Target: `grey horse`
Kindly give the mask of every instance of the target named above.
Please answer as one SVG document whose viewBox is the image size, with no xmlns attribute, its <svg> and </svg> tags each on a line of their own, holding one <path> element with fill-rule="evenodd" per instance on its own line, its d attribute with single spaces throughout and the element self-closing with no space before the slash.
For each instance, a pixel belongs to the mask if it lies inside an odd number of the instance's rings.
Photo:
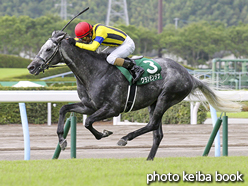
<svg viewBox="0 0 248 186">
<path fill-rule="evenodd" d="M 70 36 L 66 33 L 62 31 L 54 31 L 52 35 L 42 47 L 37 55 L 27 68 L 31 74 L 39 75 L 39 73 L 60 62 L 64 62 L 69 67 L 76 77 L 77 83 L 77 91 L 81 102 L 72 104 L 65 105 L 60 109 L 57 132 L 61 148 L 65 149 L 67 143 L 63 136 L 63 130 L 65 115 L 68 112 L 74 112 L 89 115 L 84 126 L 99 140 L 112 134 L 110 131 L 105 130 L 102 132 L 97 131 L 92 124 L 97 121 L 116 116 L 123 112 L 126 102 L 129 83 L 121 73 L 115 66 L 109 65 L 106 61 L 107 54 L 99 54 L 95 52 L 84 50 L 70 45 L 67 40 Z M 204 95 L 206 99 L 216 110 L 225 111 L 240 111 L 240 106 L 232 102 L 223 101 L 206 85 L 201 81 L 191 76 L 185 68 L 173 60 L 159 58 L 153 60 L 157 62 L 162 68 L 161 74 L 163 78 L 137 87 L 137 96 L 132 110 L 138 110 L 147 107 L 149 108 L 149 121 L 147 125 L 137 130 L 126 135 L 119 140 L 118 145 L 125 146 L 127 142 L 147 132 L 153 131 L 153 144 L 147 160 L 153 160 L 163 136 L 161 120 L 164 113 L 172 106 L 180 102 L 187 96 L 195 93 L 197 89 Z"/>
</svg>

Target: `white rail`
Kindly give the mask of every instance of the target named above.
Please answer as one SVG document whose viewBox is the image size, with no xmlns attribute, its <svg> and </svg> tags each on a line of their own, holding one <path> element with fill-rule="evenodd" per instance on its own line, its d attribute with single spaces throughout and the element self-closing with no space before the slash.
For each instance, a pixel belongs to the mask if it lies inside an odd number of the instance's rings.
<svg viewBox="0 0 248 186">
<path fill-rule="evenodd" d="M 75 102 L 80 101 L 76 90 L 65 90 L 61 91 L 57 90 L 46 90 L 34 91 L 30 90 L 26 91 L 21 91 L 17 90 L 19 91 L 0 91 L 0 102 L 51 102 Z M 247 101 L 248 99 L 248 91 L 217 91 L 217 94 L 221 96 L 228 97 L 233 101 Z M 196 97 L 192 97 L 192 99 L 185 98 L 184 101 L 199 101 Z"/>
<path fill-rule="evenodd" d="M 52 91 L 47 91 L 40 90 L 42 91 L 0 91 L 0 102 L 76 102 L 80 101 L 76 90 L 60 91 L 50 90 Z"/>
<path fill-rule="evenodd" d="M 19 103 L 20 108 L 20 112 L 22 121 L 24 137 L 24 160 L 29 160 L 30 158 L 30 144 L 28 124 L 26 111 L 24 102 L 48 102 L 48 125 L 51 124 L 51 102 L 76 102 L 80 101 L 79 97 L 78 96 L 77 91 L 55 91 L 51 90 L 53 91 L 0 91 L 0 102 L 14 102 Z M 231 98 L 232 101 L 247 101 L 248 99 L 248 91 L 223 91 L 218 93 L 219 95 L 223 97 L 227 97 Z M 199 104 L 195 104 L 195 107 L 192 103 L 191 106 L 191 123 L 193 120 L 193 122 L 197 121 L 197 110 L 199 106 Z M 184 101 L 189 101 L 198 102 L 200 101 L 196 98 L 192 98 L 190 101 L 187 97 Z M 119 121 L 120 123 L 120 118 L 114 118 L 113 120 L 114 124 L 118 124 Z M 216 151 L 216 156 L 219 156 L 219 152 Z M 219 142 L 218 141 L 218 150 L 220 146 Z M 84 117 L 84 121 L 85 119 L 87 117 Z M 216 143 L 217 145 L 217 140 Z"/>
<path fill-rule="evenodd" d="M 47 102 L 48 104 L 48 124 L 52 123 L 51 122 L 51 118 L 50 115 L 51 111 L 51 107 L 50 103 L 53 102 L 79 102 L 80 100 L 79 98 L 76 90 L 69 90 L 63 91 L 55 90 L 47 91 L 49 90 L 44 91 L 42 90 L 40 91 L 0 91 L 0 102 L 14 102 L 18 103 L 23 102 Z M 248 91 L 217 91 L 217 94 L 224 98 L 228 98 L 232 100 L 233 101 L 248 101 Z M 199 100 L 195 97 L 191 97 L 191 99 L 190 100 L 188 97 L 183 100 L 192 102 L 191 107 L 191 124 L 196 124 L 197 118 L 197 112 L 199 105 L 200 104 L 193 104 L 193 102 L 199 102 Z M 114 119 L 114 124 L 118 124 L 119 123 L 119 119 Z M 123 122 L 120 123 L 123 124 Z"/>
</svg>

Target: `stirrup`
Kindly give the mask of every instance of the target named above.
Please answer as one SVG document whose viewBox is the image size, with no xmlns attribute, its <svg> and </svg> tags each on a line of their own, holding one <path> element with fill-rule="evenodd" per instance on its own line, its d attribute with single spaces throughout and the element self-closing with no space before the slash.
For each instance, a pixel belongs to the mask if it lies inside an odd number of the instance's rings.
<svg viewBox="0 0 248 186">
<path fill-rule="evenodd" d="M 135 78 L 133 75 L 133 84 L 135 84 L 140 78 L 144 72 L 144 69 L 143 68 L 136 65 L 135 65 L 133 69 L 132 69 L 135 76 Z M 138 77 L 137 75 L 138 73 Z"/>
</svg>

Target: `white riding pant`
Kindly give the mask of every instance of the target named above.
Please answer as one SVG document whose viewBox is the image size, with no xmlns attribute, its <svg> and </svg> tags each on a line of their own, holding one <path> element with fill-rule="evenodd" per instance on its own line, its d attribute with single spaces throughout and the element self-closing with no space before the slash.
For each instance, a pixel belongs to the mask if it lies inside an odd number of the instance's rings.
<svg viewBox="0 0 248 186">
<path fill-rule="evenodd" d="M 110 53 L 107 58 L 107 62 L 113 65 L 117 57 L 118 58 L 125 58 L 127 57 L 134 52 L 135 48 L 135 45 L 132 39 L 128 36 L 127 36 L 125 40 L 120 46 L 114 47 L 109 47 L 105 48 L 102 52 L 106 53 Z"/>
</svg>

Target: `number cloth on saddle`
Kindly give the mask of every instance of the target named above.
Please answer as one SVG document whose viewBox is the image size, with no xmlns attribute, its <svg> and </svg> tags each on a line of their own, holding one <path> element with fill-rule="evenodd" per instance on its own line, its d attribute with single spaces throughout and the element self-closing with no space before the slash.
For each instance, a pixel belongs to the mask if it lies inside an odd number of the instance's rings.
<svg viewBox="0 0 248 186">
<path fill-rule="evenodd" d="M 142 75 L 140 79 L 137 81 L 137 85 L 140 85 L 148 83 L 154 81 L 162 79 L 161 72 L 161 66 L 156 62 L 151 59 L 145 58 L 141 58 L 143 59 L 137 59 L 135 60 L 136 64 L 137 65 L 143 68 L 145 71 Z M 116 66 L 122 73 L 126 78 L 129 82 L 131 86 L 132 84 L 132 76 L 126 68 L 118 66 Z"/>
</svg>

